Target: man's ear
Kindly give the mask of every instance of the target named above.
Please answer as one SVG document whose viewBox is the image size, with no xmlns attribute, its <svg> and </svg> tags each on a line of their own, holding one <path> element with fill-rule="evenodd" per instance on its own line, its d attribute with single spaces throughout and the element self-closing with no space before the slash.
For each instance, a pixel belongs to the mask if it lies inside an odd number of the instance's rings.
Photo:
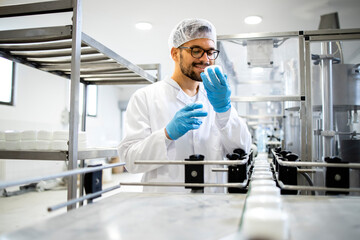
<svg viewBox="0 0 360 240">
<path fill-rule="evenodd" d="M 177 48 L 173 47 L 171 50 L 171 55 L 172 59 L 176 62 L 178 62 L 179 56 L 179 48 Z"/>
</svg>

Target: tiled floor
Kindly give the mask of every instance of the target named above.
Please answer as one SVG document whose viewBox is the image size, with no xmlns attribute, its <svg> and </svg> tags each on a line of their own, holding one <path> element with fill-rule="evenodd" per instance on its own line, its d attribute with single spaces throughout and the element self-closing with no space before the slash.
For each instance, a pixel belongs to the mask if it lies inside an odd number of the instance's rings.
<svg viewBox="0 0 360 240">
<path fill-rule="evenodd" d="M 67 192 L 66 187 L 61 187 L 56 190 L 52 190 L 39 192 L 30 192 L 19 195 L 8 197 L 0 197 L 0 235 L 4 233 L 16 230 L 46 219 L 53 217 L 60 214 L 66 213 L 66 208 L 64 208 L 48 213 L 47 208 L 67 201 Z M 110 179 L 106 182 L 103 183 L 103 189 L 113 186 L 122 182 L 139 182 L 141 178 L 142 174 L 119 173 L 121 174 L 112 174 Z M 125 186 L 105 194 L 101 198 L 105 198 L 119 192 L 137 192 L 142 191 L 142 187 L 132 186 Z"/>
</svg>

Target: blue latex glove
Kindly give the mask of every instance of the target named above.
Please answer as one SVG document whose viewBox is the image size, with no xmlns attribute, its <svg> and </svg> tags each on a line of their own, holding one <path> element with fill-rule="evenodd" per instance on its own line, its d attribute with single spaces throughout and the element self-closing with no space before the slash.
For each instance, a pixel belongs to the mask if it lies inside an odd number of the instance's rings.
<svg viewBox="0 0 360 240">
<path fill-rule="evenodd" d="M 174 118 L 170 121 L 166 127 L 166 130 L 169 136 L 172 140 L 175 140 L 182 136 L 187 132 L 190 130 L 198 129 L 202 123 L 203 122 L 197 118 L 199 117 L 203 117 L 207 116 L 207 112 L 201 111 L 202 110 L 197 110 L 195 109 L 200 109 L 204 106 L 200 103 L 195 103 L 187 105 L 185 107 L 181 109 L 175 114 Z"/>
<path fill-rule="evenodd" d="M 227 76 L 222 73 L 218 67 L 215 67 L 215 73 L 213 69 L 206 69 L 210 78 L 209 80 L 208 78 L 204 72 L 201 73 L 201 77 L 203 81 L 204 87 L 207 93 L 208 98 L 214 109 L 214 111 L 219 113 L 226 112 L 231 106 L 230 95 L 231 97 L 231 91 L 227 81 Z"/>
</svg>

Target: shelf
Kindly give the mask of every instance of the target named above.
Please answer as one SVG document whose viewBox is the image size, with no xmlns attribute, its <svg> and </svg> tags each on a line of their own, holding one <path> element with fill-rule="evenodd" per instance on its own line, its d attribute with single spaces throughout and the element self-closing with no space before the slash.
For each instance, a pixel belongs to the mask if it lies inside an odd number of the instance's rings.
<svg viewBox="0 0 360 240">
<path fill-rule="evenodd" d="M 72 26 L 59 26 L 53 27 L 0 31 L 0 56 L 16 62 L 20 63 L 63 77 L 70 79 L 71 75 L 72 34 Z M 155 83 L 160 76 L 160 64 L 155 64 L 135 65 L 103 45 L 84 33 L 80 36 L 82 41 L 81 49 L 80 81 L 85 84 L 95 84 L 99 85 L 104 84 L 108 85 L 141 84 Z M 157 78 L 146 71 L 153 70 L 157 72 Z"/>
<path fill-rule="evenodd" d="M 23 150 L 18 150 L 14 151 L 6 150 L 0 150 L 0 159 L 33 160 L 45 160 L 64 161 L 68 161 L 68 151 L 55 151 L 47 150 L 49 151 Z M 91 159 L 98 158 L 113 157 L 118 155 L 116 148 L 88 148 L 90 149 L 78 150 L 78 159 Z"/>
</svg>

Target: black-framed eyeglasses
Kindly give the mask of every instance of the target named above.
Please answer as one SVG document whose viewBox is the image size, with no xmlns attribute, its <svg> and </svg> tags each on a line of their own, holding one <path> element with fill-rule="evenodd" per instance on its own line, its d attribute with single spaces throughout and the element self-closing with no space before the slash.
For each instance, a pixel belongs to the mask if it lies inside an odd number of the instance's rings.
<svg viewBox="0 0 360 240">
<path fill-rule="evenodd" d="M 218 56 L 220 51 L 215 49 L 205 50 L 200 47 L 180 47 L 178 48 L 185 49 L 190 49 L 192 57 L 199 59 L 203 56 L 206 51 L 207 56 L 209 60 L 215 60 Z"/>
</svg>

